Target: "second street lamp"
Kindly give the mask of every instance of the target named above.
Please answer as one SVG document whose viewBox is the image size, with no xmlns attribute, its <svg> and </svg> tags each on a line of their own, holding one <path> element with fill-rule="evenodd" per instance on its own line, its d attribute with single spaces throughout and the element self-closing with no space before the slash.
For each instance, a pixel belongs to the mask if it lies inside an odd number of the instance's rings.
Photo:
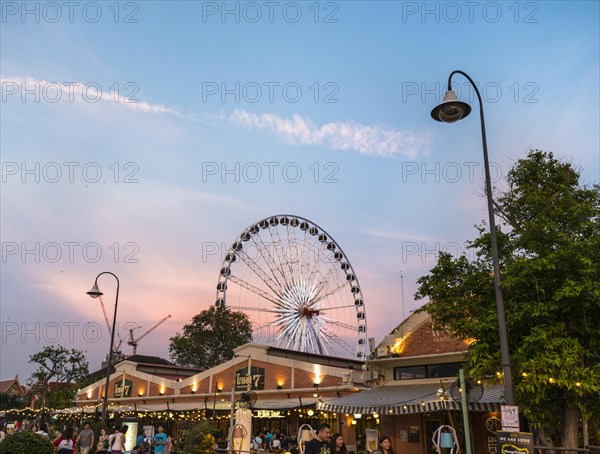
<svg viewBox="0 0 600 454">
<path fill-rule="evenodd" d="M 98 279 L 101 275 L 106 274 L 112 275 L 117 280 L 117 285 L 115 303 L 111 333 L 110 347 L 108 355 L 106 378 L 102 411 L 102 420 L 105 424 L 107 420 L 108 399 L 110 379 L 112 364 L 112 358 L 113 352 L 115 331 L 117 311 L 119 291 L 119 280 L 116 275 L 110 272 L 101 272 L 96 278 L 93 286 L 91 290 L 86 293 L 93 298 L 97 298 L 103 295 L 97 284 Z"/>
<path fill-rule="evenodd" d="M 471 77 L 464 72 L 456 69 L 448 77 L 448 90 L 444 97 L 444 101 L 432 110 L 431 115 L 434 120 L 447 123 L 453 123 L 469 115 L 471 108 L 469 104 L 459 101 L 452 89 L 451 81 L 454 74 L 460 74 L 467 78 L 475 90 L 479 103 L 485 175 L 486 192 L 489 218 L 491 242 L 495 287 L 496 306 L 498 319 L 500 342 L 501 357 L 504 379 L 504 396 L 507 405 L 514 405 L 514 400 L 510 359 L 503 294 L 501 286 L 499 258 L 496 229 L 493 207 L 492 189 L 491 182 L 484 117 L 482 99 L 478 89 Z"/>
</svg>

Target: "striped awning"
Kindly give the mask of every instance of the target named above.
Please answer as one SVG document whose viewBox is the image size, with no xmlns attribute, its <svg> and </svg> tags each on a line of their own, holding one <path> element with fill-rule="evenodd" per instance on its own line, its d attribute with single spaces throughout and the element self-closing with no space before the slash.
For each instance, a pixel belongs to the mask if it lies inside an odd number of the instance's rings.
<svg viewBox="0 0 600 454">
<path fill-rule="evenodd" d="M 438 383 L 421 383 L 419 384 L 405 384 L 385 386 L 324 402 L 318 403 L 317 408 L 326 411 L 339 413 L 366 414 L 376 413 L 381 415 L 386 414 L 400 415 L 405 414 L 413 414 L 451 410 L 462 410 L 462 404 L 449 397 L 442 399 L 437 395 L 441 385 Z M 468 406 L 470 411 L 484 412 L 491 411 L 499 411 L 500 405 L 503 401 L 503 385 L 487 386 L 480 400 L 476 402 L 469 402 Z M 444 388 L 447 395 L 449 391 L 449 384 L 445 384 Z"/>
</svg>

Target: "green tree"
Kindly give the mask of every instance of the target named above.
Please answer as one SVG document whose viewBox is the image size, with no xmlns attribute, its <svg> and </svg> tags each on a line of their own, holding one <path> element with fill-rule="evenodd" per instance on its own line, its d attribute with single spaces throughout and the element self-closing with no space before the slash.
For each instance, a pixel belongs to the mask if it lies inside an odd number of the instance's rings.
<svg viewBox="0 0 600 454">
<path fill-rule="evenodd" d="M 212 435 L 215 430 L 209 423 L 208 421 L 202 421 L 184 431 L 181 446 L 182 454 L 205 454 L 213 451 L 215 440 L 214 436 Z"/>
<path fill-rule="evenodd" d="M 600 187 L 581 185 L 579 172 L 569 163 L 558 160 L 550 153 L 535 150 L 514 165 L 507 176 L 507 188 L 496 198 L 495 211 L 499 219 L 498 238 L 515 396 L 518 405 L 539 436 L 539 442 L 549 446 L 577 447 L 579 417 L 590 418 L 592 430 L 598 430 L 600 408 Z M 493 280 L 490 238 L 486 225 L 480 225 L 477 239 L 466 243 L 475 252 L 473 260 L 442 253 L 431 272 L 418 280 L 419 288 L 416 297 L 431 300 L 421 309 L 429 312 L 436 327 L 457 338 L 473 340 L 468 357 L 469 374 L 475 378 L 494 377 L 501 369 L 498 329 Z"/>
<path fill-rule="evenodd" d="M 182 334 L 178 333 L 170 339 L 169 349 L 171 358 L 180 365 L 195 367 L 210 368 L 234 357 L 233 349 L 251 341 L 252 337 L 252 330 L 250 322 L 245 314 L 212 305 L 209 309 L 205 310 L 194 316 L 190 324 L 184 325 Z"/>
<path fill-rule="evenodd" d="M 76 393 L 77 383 L 84 379 L 89 373 L 88 363 L 82 351 L 74 349 L 69 350 L 61 346 L 46 346 L 42 351 L 30 356 L 29 363 L 37 364 L 37 368 L 29 379 L 29 384 L 34 392 L 40 396 L 42 408 L 49 406 L 58 407 L 70 406 Z"/>
<path fill-rule="evenodd" d="M 27 431 L 26 431 L 8 435 L 4 441 L 0 443 L 0 454 L 53 454 L 55 451 L 54 447 L 47 437 Z"/>
</svg>

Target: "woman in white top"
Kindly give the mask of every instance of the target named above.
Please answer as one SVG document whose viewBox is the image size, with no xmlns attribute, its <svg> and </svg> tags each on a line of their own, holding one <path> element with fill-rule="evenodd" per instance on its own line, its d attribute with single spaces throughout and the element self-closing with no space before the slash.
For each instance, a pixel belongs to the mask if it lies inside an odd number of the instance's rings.
<svg viewBox="0 0 600 454">
<path fill-rule="evenodd" d="M 112 441 L 111 449 L 113 454 L 122 454 L 122 452 L 124 448 L 125 441 L 125 437 L 124 433 L 121 432 L 120 428 L 117 428 L 116 431 L 115 435 Z"/>
</svg>

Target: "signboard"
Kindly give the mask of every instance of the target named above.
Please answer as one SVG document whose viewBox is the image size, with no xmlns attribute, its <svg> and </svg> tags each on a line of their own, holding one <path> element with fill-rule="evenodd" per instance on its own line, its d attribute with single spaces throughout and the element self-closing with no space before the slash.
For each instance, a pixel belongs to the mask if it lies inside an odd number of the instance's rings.
<svg viewBox="0 0 600 454">
<path fill-rule="evenodd" d="M 534 454 L 534 449 L 533 434 L 531 433 L 502 431 L 497 433 L 497 441 L 496 450 L 497 454 Z"/>
<path fill-rule="evenodd" d="M 511 431 L 518 432 L 520 431 L 519 416 L 518 406 L 513 406 L 501 405 L 501 425 L 503 431 Z"/>
<path fill-rule="evenodd" d="M 275 410 L 256 410 L 256 418 L 284 418 L 285 416 L 281 411 Z"/>
<path fill-rule="evenodd" d="M 138 432 L 138 423 L 136 420 L 135 422 L 125 421 L 123 425 L 129 427 L 125 435 L 126 439 L 125 444 L 125 451 L 131 451 L 136 445 L 137 436 Z"/>
<path fill-rule="evenodd" d="M 123 380 L 123 381 L 115 383 L 114 390 L 114 397 L 116 398 L 131 397 L 132 393 L 132 386 L 133 384 L 131 380 Z"/>
<path fill-rule="evenodd" d="M 264 390 L 264 385 L 265 373 L 263 368 L 252 366 L 249 374 L 248 367 L 243 368 L 236 371 L 235 380 L 235 391 L 260 390 Z"/>
<path fill-rule="evenodd" d="M 365 433 L 366 447 L 367 451 L 372 453 L 378 450 L 378 431 L 375 429 L 365 429 Z"/>
</svg>

